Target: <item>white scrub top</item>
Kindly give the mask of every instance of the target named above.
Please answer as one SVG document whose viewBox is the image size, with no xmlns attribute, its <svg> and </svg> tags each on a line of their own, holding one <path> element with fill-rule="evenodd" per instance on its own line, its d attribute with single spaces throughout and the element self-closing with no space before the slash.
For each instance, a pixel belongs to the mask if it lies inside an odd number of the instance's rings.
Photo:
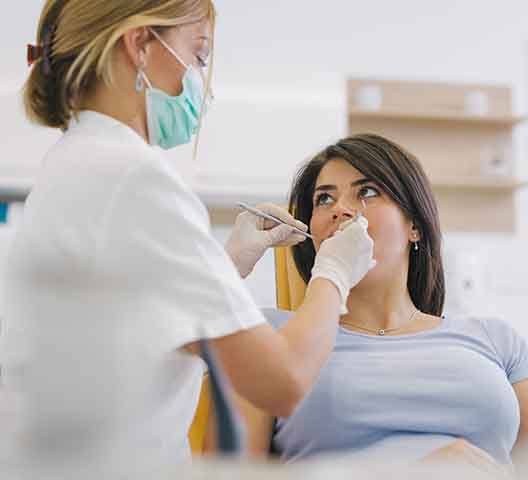
<svg viewBox="0 0 528 480">
<path fill-rule="evenodd" d="M 64 463 L 64 451 L 72 464 L 78 461 L 100 467 L 139 471 L 189 457 L 187 436 L 197 403 L 204 366 L 200 358 L 174 351 L 196 339 L 221 337 L 265 322 L 225 251 L 212 237 L 206 209 L 177 173 L 178 166 L 167 159 L 160 149 L 148 146 L 132 129 L 105 115 L 84 111 L 46 156 L 37 182 L 27 201 L 23 218 L 9 255 L 5 296 L 6 303 L 0 352 L 4 387 L 17 400 L 16 447 L 4 455 L 3 462 Z"/>
</svg>

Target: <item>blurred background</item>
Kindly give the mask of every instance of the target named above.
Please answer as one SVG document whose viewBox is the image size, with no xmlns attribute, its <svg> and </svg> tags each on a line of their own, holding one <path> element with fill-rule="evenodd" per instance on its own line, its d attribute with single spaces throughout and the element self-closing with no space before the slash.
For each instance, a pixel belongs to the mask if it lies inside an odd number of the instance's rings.
<svg viewBox="0 0 528 480">
<path fill-rule="evenodd" d="M 235 202 L 241 200 L 253 204 L 263 201 L 285 203 L 292 176 L 302 162 L 326 145 L 351 132 L 389 129 L 397 137 L 404 129 L 406 145 L 412 150 L 415 139 L 420 159 L 434 172 L 443 171 L 438 165 L 445 161 L 448 175 L 437 179 L 445 237 L 444 250 L 448 275 L 448 314 L 467 312 L 479 315 L 497 315 L 510 322 L 527 337 L 528 271 L 528 160 L 527 127 L 518 119 L 528 112 L 528 3 L 522 0 L 445 0 L 441 2 L 371 0 L 367 2 L 284 0 L 251 1 L 217 0 L 218 17 L 214 71 L 215 102 L 206 119 L 197 159 L 193 161 L 191 146 L 184 155 L 169 154 L 209 207 L 216 237 L 224 242 L 236 213 Z M 38 172 L 43 153 L 60 135 L 56 132 L 29 125 L 22 114 L 19 93 L 27 73 L 25 44 L 33 42 L 42 2 L 23 0 L 11 4 L 0 34 L 0 141 L 0 190 L 5 197 L 29 189 Z M 260 306 L 275 305 L 273 252 L 269 252 L 246 282 Z M 24 211 L 22 202 L 5 202 L 8 206 L 0 232 L 0 270 L 14 230 Z M 450 132 L 474 142 L 472 158 L 464 158 L 465 149 L 447 148 Z M 398 83 L 411 86 L 417 98 L 399 97 L 402 103 L 391 107 L 386 102 Z M 471 228 L 453 219 L 457 205 L 473 205 L 464 216 Z M 512 98 L 494 109 L 493 100 L 497 85 Z M 448 94 L 437 99 L 428 89 L 432 81 L 440 83 Z M 371 115 L 367 119 L 350 115 L 362 109 Z M 359 81 L 360 87 L 351 93 L 349 80 Z M 442 141 L 423 143 L 425 137 Z M 382 80 L 394 82 L 388 88 Z"/>
</svg>

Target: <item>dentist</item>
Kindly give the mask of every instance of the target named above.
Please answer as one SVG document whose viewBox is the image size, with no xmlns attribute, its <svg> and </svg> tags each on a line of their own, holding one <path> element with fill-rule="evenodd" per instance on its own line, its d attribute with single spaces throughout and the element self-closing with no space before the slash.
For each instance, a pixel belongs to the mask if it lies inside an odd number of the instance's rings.
<svg viewBox="0 0 528 480">
<path fill-rule="evenodd" d="M 276 333 L 266 322 L 241 281 L 268 247 L 280 244 L 294 244 L 304 239 L 287 226 L 267 227 L 248 214 L 240 214 L 225 251 L 212 237 L 206 208 L 178 174 L 178 164 L 167 159 L 161 151 L 189 143 L 198 130 L 210 96 L 207 62 L 213 47 L 215 12 L 211 0 L 46 0 L 38 26 L 37 45 L 27 48 L 32 70 L 25 86 L 24 99 L 28 117 L 38 124 L 63 130 L 63 136 L 44 156 L 41 172 L 27 201 L 25 214 L 8 258 L 5 324 L 2 333 L 2 364 L 5 387 L 20 396 L 25 409 L 19 427 L 19 455 L 29 455 L 36 466 L 58 458 L 87 462 L 120 472 L 149 470 L 188 458 L 187 434 L 199 396 L 203 367 L 196 345 L 197 340 L 207 338 L 237 393 L 275 416 L 288 416 L 313 383 L 333 347 L 340 313 L 345 309 L 348 292 L 373 266 L 372 244 L 364 222 L 350 222 L 319 249 L 305 303 L 283 329 Z M 307 227 L 273 205 L 267 210 L 301 229 Z"/>
</svg>

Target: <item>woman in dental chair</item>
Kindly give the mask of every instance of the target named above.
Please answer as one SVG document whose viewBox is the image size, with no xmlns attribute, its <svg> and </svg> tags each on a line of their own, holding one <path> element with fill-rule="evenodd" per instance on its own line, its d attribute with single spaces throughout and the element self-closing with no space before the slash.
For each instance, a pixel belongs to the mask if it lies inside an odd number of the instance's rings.
<svg viewBox="0 0 528 480">
<path fill-rule="evenodd" d="M 374 258 L 377 263 L 348 294 L 347 311 L 341 316 L 340 327 L 333 352 L 312 390 L 288 419 L 271 417 L 241 399 L 237 399 L 248 426 L 250 454 L 267 456 L 272 450 L 284 461 L 293 461 L 325 452 L 341 451 L 358 460 L 389 461 L 454 461 L 491 471 L 512 465 L 512 453 L 528 438 L 528 345 L 509 325 L 495 319 L 442 317 L 445 288 L 441 252 L 441 236 L 437 208 L 429 182 L 416 158 L 394 143 L 376 135 L 355 135 L 326 148 L 305 165 L 296 176 L 290 199 L 290 208 L 298 219 L 307 224 L 314 239 L 292 247 L 296 266 L 305 282 L 309 282 L 316 253 L 324 240 L 334 235 L 342 223 L 357 217 L 363 223 L 374 243 Z M 279 328 L 287 322 L 291 312 L 270 309 L 265 312 L 272 326 Z"/>
</svg>

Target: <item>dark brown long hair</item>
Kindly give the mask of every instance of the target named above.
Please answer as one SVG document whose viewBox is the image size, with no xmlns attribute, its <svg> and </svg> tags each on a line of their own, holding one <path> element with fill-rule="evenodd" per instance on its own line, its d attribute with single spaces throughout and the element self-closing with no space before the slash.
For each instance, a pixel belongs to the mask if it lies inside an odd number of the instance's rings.
<svg viewBox="0 0 528 480">
<path fill-rule="evenodd" d="M 312 200 L 317 179 L 322 168 L 331 160 L 343 159 L 376 184 L 397 204 L 405 216 L 411 220 L 420 234 L 419 250 L 410 249 L 407 287 L 412 300 L 418 309 L 429 314 L 440 316 L 443 310 L 445 295 L 445 285 L 444 272 L 441 254 L 441 233 L 437 205 L 428 179 L 418 160 L 411 154 L 395 143 L 378 135 L 368 134 L 360 134 L 345 138 L 327 147 L 304 165 L 297 174 L 294 180 L 290 197 L 289 208 L 296 218 L 309 225 L 312 216 L 313 206 Z M 297 269 L 306 283 L 309 281 L 315 257 L 313 242 L 305 241 L 293 247 L 293 255 Z"/>
</svg>

